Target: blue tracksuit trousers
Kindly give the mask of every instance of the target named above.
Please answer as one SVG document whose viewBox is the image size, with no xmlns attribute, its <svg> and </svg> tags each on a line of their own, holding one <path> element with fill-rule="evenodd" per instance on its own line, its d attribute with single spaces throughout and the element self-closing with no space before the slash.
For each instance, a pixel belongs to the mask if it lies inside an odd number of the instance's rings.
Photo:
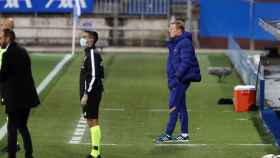
<svg viewBox="0 0 280 158">
<path fill-rule="evenodd" d="M 181 126 L 181 133 L 188 133 L 188 116 L 186 104 L 186 92 L 188 88 L 190 85 L 190 83 L 186 83 L 186 84 L 179 83 L 177 86 L 169 91 L 169 108 L 170 110 L 175 108 L 176 109 L 169 113 L 169 118 L 166 129 L 165 133 L 171 136 L 176 126 L 177 118 L 179 117 L 180 122 Z"/>
</svg>

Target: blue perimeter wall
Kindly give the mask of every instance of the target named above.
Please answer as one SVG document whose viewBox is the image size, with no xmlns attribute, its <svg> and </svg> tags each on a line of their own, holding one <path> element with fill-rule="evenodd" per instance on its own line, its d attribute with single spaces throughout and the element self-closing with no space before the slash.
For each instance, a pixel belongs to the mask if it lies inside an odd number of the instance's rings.
<svg viewBox="0 0 280 158">
<path fill-rule="evenodd" d="M 249 0 L 200 0 L 201 11 L 200 16 L 200 35 L 203 37 L 224 37 L 226 38 L 230 35 L 235 38 L 250 38 L 252 37 L 256 40 L 276 40 L 273 36 L 264 31 L 258 24 L 259 18 L 270 21 L 273 20 L 280 20 L 280 3 L 266 3 L 256 2 L 254 3 L 252 20 L 253 22 L 251 26 L 250 9 L 250 4 Z"/>
</svg>

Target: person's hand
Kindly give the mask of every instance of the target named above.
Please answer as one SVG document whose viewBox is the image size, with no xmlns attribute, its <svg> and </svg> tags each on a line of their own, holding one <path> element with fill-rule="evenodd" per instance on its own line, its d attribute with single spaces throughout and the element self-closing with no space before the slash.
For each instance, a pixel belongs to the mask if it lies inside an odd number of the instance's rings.
<svg viewBox="0 0 280 158">
<path fill-rule="evenodd" d="M 88 96 L 87 94 L 84 94 L 81 100 L 81 106 L 85 106 L 87 104 Z"/>
</svg>

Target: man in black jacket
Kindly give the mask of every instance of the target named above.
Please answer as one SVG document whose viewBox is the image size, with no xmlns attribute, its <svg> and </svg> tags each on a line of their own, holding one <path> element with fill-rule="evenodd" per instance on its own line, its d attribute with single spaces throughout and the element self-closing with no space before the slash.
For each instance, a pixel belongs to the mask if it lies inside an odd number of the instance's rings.
<svg viewBox="0 0 280 158">
<path fill-rule="evenodd" d="M 80 98 L 84 116 L 87 121 L 90 130 L 92 149 L 90 153 L 86 158 L 101 158 L 100 154 L 100 150 L 101 130 L 98 121 L 98 117 L 99 105 L 102 97 L 103 87 L 102 79 L 104 78 L 104 72 L 102 63 L 102 59 L 101 55 L 97 52 L 95 48 L 95 44 L 98 40 L 98 36 L 97 32 L 93 31 L 84 31 L 80 40 L 81 46 L 85 48 L 84 60 L 81 66 L 80 79 Z"/>
<path fill-rule="evenodd" d="M 2 23 L 0 25 L 0 29 L 8 29 L 13 30 L 14 28 L 14 22 L 13 18 L 8 18 L 4 19 Z M 2 64 L 2 60 L 3 54 L 4 54 L 6 50 L 1 48 L 1 44 L 0 47 L 0 69 Z M 2 85 L 0 82 L 0 92 L 1 100 L 1 104 L 3 104 L 2 101 Z M 6 146 L 0 151 L 4 152 L 8 152 L 8 147 Z M 18 152 L 20 150 L 20 146 L 18 142 L 17 144 L 17 148 Z M 8 121 L 8 116 L 7 119 Z"/>
<path fill-rule="evenodd" d="M 31 70 L 31 62 L 28 54 L 26 50 L 18 45 L 15 41 L 15 32 L 9 29 L 0 30 L 0 44 L 3 49 L 6 49 L 5 53 L 3 54 L 2 63 L 0 74 L 0 80 L 3 85 L 3 90 L 2 95 L 8 117 L 8 158 L 16 158 L 17 145 L 17 131 L 19 131 L 23 139 L 25 151 L 25 158 L 33 158 L 32 154 L 33 152 L 31 137 L 28 129 L 27 124 L 28 119 L 31 108 L 38 106 L 40 103 L 39 99 L 34 83 Z"/>
</svg>

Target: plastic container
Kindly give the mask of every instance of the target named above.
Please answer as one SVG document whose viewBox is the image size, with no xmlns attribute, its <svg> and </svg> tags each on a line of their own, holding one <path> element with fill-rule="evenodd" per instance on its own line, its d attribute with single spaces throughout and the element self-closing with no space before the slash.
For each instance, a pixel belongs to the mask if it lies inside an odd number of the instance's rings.
<svg viewBox="0 0 280 158">
<path fill-rule="evenodd" d="M 234 87 L 234 108 L 235 112 L 248 112 L 252 106 L 254 106 L 256 103 L 256 89 L 254 85 L 239 85 Z"/>
</svg>

